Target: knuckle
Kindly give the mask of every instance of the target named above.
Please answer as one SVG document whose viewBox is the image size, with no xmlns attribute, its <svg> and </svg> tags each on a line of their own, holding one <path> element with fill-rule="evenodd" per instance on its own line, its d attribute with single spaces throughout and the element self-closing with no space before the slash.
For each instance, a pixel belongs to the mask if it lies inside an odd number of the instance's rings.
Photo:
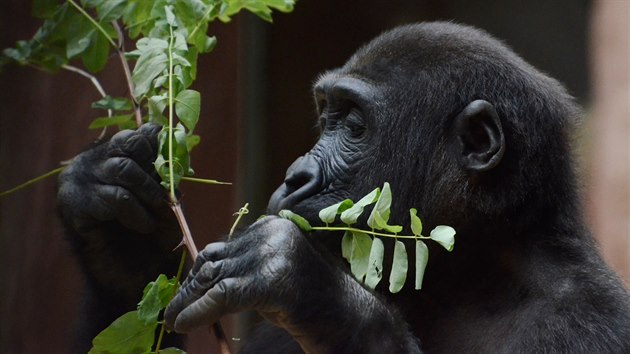
<svg viewBox="0 0 630 354">
<path fill-rule="evenodd" d="M 115 192 L 115 200 L 118 202 L 123 203 L 127 203 L 130 201 L 131 197 L 130 193 L 125 190 L 121 188 L 117 188 Z"/>
</svg>

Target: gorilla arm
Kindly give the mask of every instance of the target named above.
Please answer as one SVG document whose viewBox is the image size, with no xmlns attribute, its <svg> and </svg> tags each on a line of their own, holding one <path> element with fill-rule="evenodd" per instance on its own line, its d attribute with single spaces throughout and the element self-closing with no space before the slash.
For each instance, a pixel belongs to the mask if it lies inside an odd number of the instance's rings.
<svg viewBox="0 0 630 354">
<path fill-rule="evenodd" d="M 215 322 L 225 314 L 254 309 L 267 319 L 286 330 L 307 353 L 420 353 L 418 344 L 397 312 L 354 280 L 351 275 L 327 261 L 324 255 L 315 249 L 295 225 L 289 221 L 275 217 L 267 217 L 250 227 L 232 241 L 225 243 L 212 243 L 201 252 L 180 291 L 166 310 L 165 319 L 168 326 L 179 332 L 187 332 L 196 327 Z"/>
</svg>

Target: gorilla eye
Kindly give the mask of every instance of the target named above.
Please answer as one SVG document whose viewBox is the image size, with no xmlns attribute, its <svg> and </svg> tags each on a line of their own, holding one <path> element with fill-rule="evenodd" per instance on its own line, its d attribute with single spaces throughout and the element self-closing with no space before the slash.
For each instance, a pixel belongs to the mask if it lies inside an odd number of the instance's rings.
<svg viewBox="0 0 630 354">
<path fill-rule="evenodd" d="M 348 130 L 352 138 L 359 138 L 363 136 L 367 129 L 363 118 L 362 113 L 357 107 L 352 107 L 348 112 L 344 120 L 344 125 Z"/>
</svg>

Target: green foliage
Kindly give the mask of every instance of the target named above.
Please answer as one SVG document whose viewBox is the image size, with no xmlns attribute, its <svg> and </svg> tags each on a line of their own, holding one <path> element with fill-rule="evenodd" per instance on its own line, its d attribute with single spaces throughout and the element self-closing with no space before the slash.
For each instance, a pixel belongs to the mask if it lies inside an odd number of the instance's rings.
<svg viewBox="0 0 630 354">
<path fill-rule="evenodd" d="M 450 252 L 454 249 L 454 243 L 455 242 L 454 237 L 456 233 L 452 227 L 448 226 L 441 225 L 438 226 L 430 232 L 430 238 L 435 241 L 442 245 L 444 248 Z"/>
<path fill-rule="evenodd" d="M 171 202 L 177 204 L 175 189 L 181 180 L 194 173 L 190 164 L 190 151 L 200 143 L 200 136 L 193 134 L 200 116 L 201 94 L 189 88 L 196 78 L 198 54 L 211 52 L 216 44 L 216 37 L 208 35 L 208 24 L 217 19 L 226 22 L 241 10 L 247 10 L 270 22 L 272 9 L 287 12 L 292 11 L 295 0 L 70 0 L 61 2 L 57 0 L 33 0 L 32 14 L 44 21 L 31 40 L 18 41 L 14 47 L 3 50 L 0 56 L 0 69 L 10 63 L 29 66 L 51 72 L 67 69 L 90 79 L 102 95 L 102 99 L 93 103 L 92 108 L 107 110 L 108 117 L 97 118 L 89 126 L 90 130 L 117 125 L 121 129 L 131 128 L 148 121 L 164 126 L 159 135 L 159 151 L 154 164 L 164 187 L 170 189 Z M 177 280 L 160 275 L 156 281 L 147 285 L 137 311 L 127 312 L 94 338 L 91 353 L 146 353 L 151 351 L 160 312 L 175 294 Z M 114 98 L 106 94 L 95 76 L 88 74 L 98 72 L 106 66 L 109 58 L 120 58 L 128 82 L 130 98 Z M 124 51 L 125 35 L 135 41 L 135 49 L 129 52 Z M 306 221 L 295 215 L 294 219 L 304 227 L 310 227 Z M 171 348 L 160 351 L 164 353 L 183 353 L 180 349 Z M 133 73 L 129 73 L 128 61 L 135 61 Z M 85 70 L 72 66 L 70 62 L 81 62 Z M 21 188 L 51 174 L 26 182 Z M 158 351 L 163 332 L 163 326 L 156 349 Z M 210 179 L 204 182 L 219 183 Z M 141 118 L 143 111 L 148 115 Z"/>
<path fill-rule="evenodd" d="M 127 313 L 117 319 L 93 339 L 93 346 L 89 353 L 149 353 L 155 341 L 155 334 L 158 323 L 158 318 L 159 314 L 167 305 L 174 296 L 179 285 L 176 278 L 169 279 L 161 273 L 156 280 L 148 284 L 144 289 L 142 298 L 138 305 L 138 309 Z M 178 349 L 170 348 L 171 352 L 176 353 L 184 353 Z"/>
<path fill-rule="evenodd" d="M 374 289 L 381 280 L 383 275 L 384 244 L 380 238 L 374 237 L 371 248 L 368 261 L 368 267 L 365 282 L 366 285 L 371 288 Z"/>
<path fill-rule="evenodd" d="M 279 212 L 279 216 L 281 217 L 289 220 L 296 224 L 300 229 L 306 232 L 308 232 L 312 230 L 312 228 L 309 222 L 304 218 L 303 217 L 288 210 L 282 210 Z"/>
<path fill-rule="evenodd" d="M 402 288 L 406 280 L 408 267 L 408 260 L 405 245 L 402 241 L 396 240 L 395 243 L 393 256 L 392 267 L 389 280 L 389 290 L 391 293 L 395 293 L 399 292 Z"/>
<path fill-rule="evenodd" d="M 105 353 L 133 354 L 150 352 L 154 342 L 154 337 L 157 326 L 157 322 L 147 324 L 140 319 L 138 315 L 138 311 L 130 311 L 117 319 L 93 339 L 93 347 L 89 352 L 90 354 Z"/>
<path fill-rule="evenodd" d="M 425 271 L 428 261 L 428 248 L 422 239 L 431 239 L 437 242 L 449 251 L 453 251 L 455 231 L 452 227 L 441 225 L 436 227 L 430 232 L 430 236 L 422 236 L 423 227 L 421 221 L 417 214 L 417 210 L 413 208 L 409 210 L 411 235 L 398 235 L 403 230 L 402 226 L 388 224 L 391 212 L 392 194 L 389 183 L 385 182 L 382 189 L 376 188 L 356 203 L 348 199 L 332 205 L 323 209 L 319 212 L 319 218 L 327 226 L 312 226 L 302 217 L 287 210 L 280 211 L 279 215 L 296 223 L 303 231 L 345 231 L 341 241 L 341 249 L 342 257 L 348 261 L 352 273 L 358 281 L 373 289 L 379 284 L 383 276 L 384 245 L 381 237 L 395 238 L 391 270 L 389 276 L 389 291 L 393 293 L 399 292 L 406 282 L 408 270 L 408 254 L 403 239 L 415 239 L 415 290 L 421 289 Z M 374 204 L 367 222 L 371 230 L 366 230 L 354 227 L 358 219 L 363 213 L 366 207 Z M 341 226 L 330 226 L 338 219 L 345 225 Z"/>
<path fill-rule="evenodd" d="M 368 269 L 370 251 L 372 247 L 372 238 L 363 232 L 357 231 L 350 232 L 346 232 L 343 237 L 347 239 L 342 242 L 342 254 L 348 255 L 347 259 L 351 266 L 351 272 L 358 280 L 363 282 Z"/>
<path fill-rule="evenodd" d="M 428 261 L 428 248 L 424 242 L 420 240 L 417 240 L 415 250 L 415 267 L 416 271 L 415 282 L 415 290 L 421 290 L 424 276 L 424 274 Z"/>
<path fill-rule="evenodd" d="M 156 169 L 163 180 L 163 185 L 171 190 L 171 199 L 182 177 L 192 175 L 189 154 L 201 139 L 193 133 L 200 115 L 200 92 L 189 89 L 196 77 L 198 54 L 211 52 L 217 43 L 216 38 L 207 34 L 209 23 L 216 20 L 227 22 L 243 9 L 249 11 L 270 22 L 272 9 L 287 12 L 292 12 L 295 0 L 82 0 L 68 0 L 62 3 L 52 0 L 34 0 L 33 15 L 44 19 L 44 23 L 31 40 L 18 42 L 14 48 L 5 49 L 0 57 L 0 68 L 10 62 L 32 66 L 51 72 L 67 67 L 71 61 L 81 61 L 87 72 L 98 72 L 106 65 L 112 50 L 119 51 L 122 57 L 136 62 L 131 77 L 133 102 L 129 100 L 114 99 L 108 96 L 94 104 L 94 108 L 109 109 L 109 117 L 96 119 L 89 125 L 90 130 L 115 125 L 122 129 L 133 127 L 133 112 L 136 103 L 140 105 L 137 109 L 148 113 L 148 120 L 164 126 L 164 132 L 160 136 L 160 153 L 155 162 Z M 123 54 L 117 43 L 124 32 L 130 39 L 136 39 L 136 49 Z M 183 125 L 176 124 L 175 115 Z M 116 30 L 120 24 L 123 30 Z"/>
<path fill-rule="evenodd" d="M 348 225 L 356 224 L 358 218 L 363 212 L 365 207 L 374 203 L 380 196 L 380 188 L 377 188 L 371 192 L 361 199 L 351 207 L 341 213 L 340 218 L 342 222 Z"/>
<path fill-rule="evenodd" d="M 164 274 L 160 274 L 156 280 L 147 284 L 143 292 L 143 296 L 141 300 L 138 304 L 138 317 L 146 324 L 148 324 L 156 322 L 160 311 L 166 307 L 175 294 L 179 284 L 175 278 L 168 279 Z"/>
</svg>

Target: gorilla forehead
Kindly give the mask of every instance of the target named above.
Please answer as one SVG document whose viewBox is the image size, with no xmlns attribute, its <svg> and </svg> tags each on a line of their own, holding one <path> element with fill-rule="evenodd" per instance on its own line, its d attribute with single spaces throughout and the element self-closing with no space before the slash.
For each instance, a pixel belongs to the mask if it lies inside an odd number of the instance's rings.
<svg viewBox="0 0 630 354">
<path fill-rule="evenodd" d="M 535 72 L 534 68 L 528 65 L 503 44 L 484 31 L 472 27 L 446 22 L 429 22 L 402 26 L 385 32 L 358 50 L 343 67 L 341 71 L 356 73 L 378 73 L 385 74 L 390 77 L 398 72 L 408 77 L 411 69 L 419 70 L 423 68 L 437 69 L 444 68 L 451 71 L 458 68 L 473 68 L 496 66 L 500 66 L 506 69 L 524 69 L 528 71 Z"/>
<path fill-rule="evenodd" d="M 430 22 L 401 26 L 385 32 L 361 48 L 340 68 L 332 72 L 333 77 L 353 77 L 370 84 L 378 95 L 379 109 L 395 106 L 396 112 L 384 113 L 390 121 L 391 117 L 408 118 L 425 120 L 438 124 L 456 114 L 473 100 L 483 99 L 492 103 L 509 131 L 512 127 L 519 136 L 535 136 L 536 132 L 530 130 L 540 124 L 555 126 L 557 130 L 572 126 L 575 120 L 580 116 L 579 109 L 561 84 L 532 67 L 501 42 L 486 32 L 472 27 L 448 22 Z M 523 120 L 536 120 L 536 124 L 532 125 Z M 328 79 L 328 74 L 319 83 Z"/>
</svg>

